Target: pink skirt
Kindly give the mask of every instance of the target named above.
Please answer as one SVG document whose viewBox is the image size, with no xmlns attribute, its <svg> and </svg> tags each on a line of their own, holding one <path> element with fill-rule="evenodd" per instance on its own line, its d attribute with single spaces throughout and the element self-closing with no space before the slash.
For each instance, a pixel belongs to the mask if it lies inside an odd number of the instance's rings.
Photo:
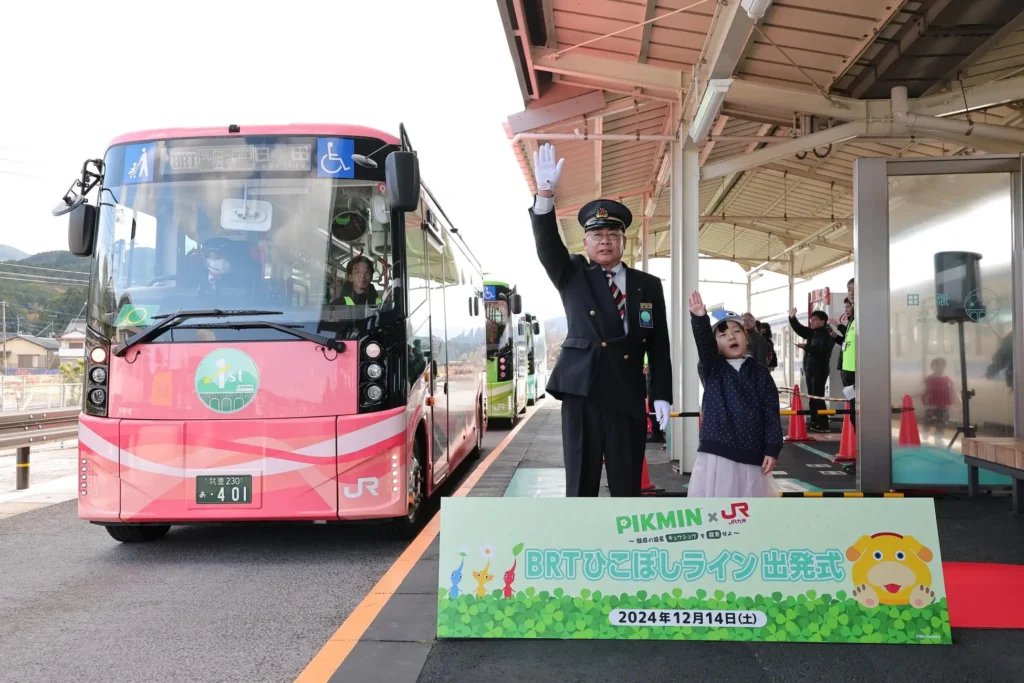
<svg viewBox="0 0 1024 683">
<path fill-rule="evenodd" d="M 759 466 L 743 464 L 716 455 L 699 452 L 689 482 L 687 497 L 696 498 L 779 497 L 779 490 L 772 474 L 765 475 Z"/>
</svg>

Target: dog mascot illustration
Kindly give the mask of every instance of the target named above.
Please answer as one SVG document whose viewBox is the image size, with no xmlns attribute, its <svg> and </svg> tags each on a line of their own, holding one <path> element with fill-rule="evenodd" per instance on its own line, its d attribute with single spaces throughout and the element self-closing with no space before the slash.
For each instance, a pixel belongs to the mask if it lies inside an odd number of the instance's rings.
<svg viewBox="0 0 1024 683">
<path fill-rule="evenodd" d="M 855 586 L 852 597 L 865 607 L 874 608 L 883 605 L 907 605 L 917 608 L 924 608 L 936 599 L 931 587 L 932 576 L 927 563 L 933 559 L 933 552 L 912 537 L 890 532 L 883 532 L 862 537 L 845 551 L 847 559 L 853 563 L 851 575 Z"/>
</svg>

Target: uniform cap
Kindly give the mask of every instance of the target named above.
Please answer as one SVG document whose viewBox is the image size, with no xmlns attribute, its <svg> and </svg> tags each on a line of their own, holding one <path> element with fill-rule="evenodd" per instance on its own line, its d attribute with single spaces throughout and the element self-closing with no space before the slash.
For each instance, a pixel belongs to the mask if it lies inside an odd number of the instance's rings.
<svg viewBox="0 0 1024 683">
<path fill-rule="evenodd" d="M 632 215 L 629 209 L 618 201 L 605 199 L 598 199 L 588 203 L 579 211 L 578 220 L 585 232 L 606 227 L 617 228 L 625 231 L 631 225 Z"/>
</svg>

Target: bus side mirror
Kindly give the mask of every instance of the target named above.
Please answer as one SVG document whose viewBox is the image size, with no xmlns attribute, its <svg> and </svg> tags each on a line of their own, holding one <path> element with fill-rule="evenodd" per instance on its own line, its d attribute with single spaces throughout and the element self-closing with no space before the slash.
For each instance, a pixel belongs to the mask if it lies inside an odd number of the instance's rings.
<svg viewBox="0 0 1024 683">
<path fill-rule="evenodd" d="M 539 322 L 534 322 L 533 325 L 533 331 L 534 335 L 540 335 L 540 326 Z"/>
<path fill-rule="evenodd" d="M 468 300 L 469 311 L 469 315 L 472 317 L 474 314 L 474 298 L 470 297 Z"/>
<path fill-rule="evenodd" d="M 69 213 L 68 239 L 69 249 L 74 256 L 87 257 L 93 254 L 97 229 L 97 211 L 95 206 L 83 202 Z"/>
<path fill-rule="evenodd" d="M 510 300 L 512 313 L 516 315 L 520 314 L 522 309 L 521 296 L 517 294 L 513 294 Z"/>
<path fill-rule="evenodd" d="M 398 210 L 409 212 L 419 209 L 420 191 L 420 177 L 417 157 L 414 152 L 396 151 L 390 153 L 386 159 L 385 166 L 385 175 L 388 199 L 391 206 Z"/>
<path fill-rule="evenodd" d="M 431 359 L 431 378 L 433 379 L 437 377 L 438 366 L 436 359 Z"/>
</svg>

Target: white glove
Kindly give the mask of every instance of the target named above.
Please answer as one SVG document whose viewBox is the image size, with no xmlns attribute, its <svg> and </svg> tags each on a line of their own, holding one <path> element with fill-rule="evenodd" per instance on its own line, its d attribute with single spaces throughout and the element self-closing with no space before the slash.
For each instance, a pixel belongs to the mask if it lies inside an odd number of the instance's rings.
<svg viewBox="0 0 1024 683">
<path fill-rule="evenodd" d="M 560 159 L 555 163 L 556 154 L 555 149 L 551 144 L 544 143 L 533 156 L 537 191 L 553 191 L 559 179 L 565 159 Z"/>
<path fill-rule="evenodd" d="M 667 401 L 661 400 L 654 400 L 654 406 L 655 414 L 662 431 L 667 431 L 670 412 L 670 405 Z"/>
</svg>

